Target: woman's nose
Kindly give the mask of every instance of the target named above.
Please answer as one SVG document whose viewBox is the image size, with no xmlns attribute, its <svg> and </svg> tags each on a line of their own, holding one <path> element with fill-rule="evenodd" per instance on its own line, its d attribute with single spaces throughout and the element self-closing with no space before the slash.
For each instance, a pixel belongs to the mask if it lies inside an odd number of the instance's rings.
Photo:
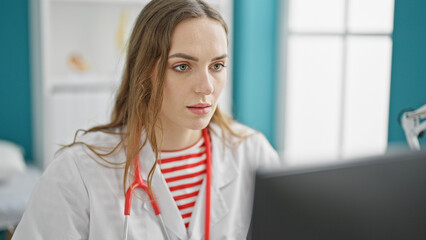
<svg viewBox="0 0 426 240">
<path fill-rule="evenodd" d="M 208 70 L 204 70 L 206 71 L 201 71 L 199 75 L 197 76 L 196 83 L 194 90 L 197 94 L 201 94 L 208 95 L 212 94 L 214 92 L 214 88 L 213 81 L 214 81 L 213 76 L 212 77 Z"/>
</svg>

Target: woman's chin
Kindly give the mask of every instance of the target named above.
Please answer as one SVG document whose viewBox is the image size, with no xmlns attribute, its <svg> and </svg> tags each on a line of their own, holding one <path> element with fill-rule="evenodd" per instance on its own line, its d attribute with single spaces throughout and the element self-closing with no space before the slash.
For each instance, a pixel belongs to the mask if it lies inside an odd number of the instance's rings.
<svg viewBox="0 0 426 240">
<path fill-rule="evenodd" d="M 188 128 L 192 130 L 201 130 L 205 128 L 209 125 L 211 118 L 206 118 L 208 119 L 199 119 L 190 124 L 189 124 Z"/>
</svg>

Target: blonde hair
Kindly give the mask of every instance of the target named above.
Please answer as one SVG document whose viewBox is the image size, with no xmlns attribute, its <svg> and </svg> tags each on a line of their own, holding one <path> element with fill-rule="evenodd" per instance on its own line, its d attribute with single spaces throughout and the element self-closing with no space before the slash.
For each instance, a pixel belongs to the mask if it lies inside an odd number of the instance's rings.
<svg viewBox="0 0 426 240">
<path fill-rule="evenodd" d="M 158 123 L 159 115 L 161 109 L 163 98 L 164 78 L 173 31 L 180 22 L 191 18 L 206 17 L 218 21 L 223 27 L 226 33 L 228 31 L 226 23 L 218 12 L 201 0 L 151 0 L 144 8 L 138 16 L 128 43 L 126 64 L 123 72 L 122 81 L 115 102 L 110 123 L 89 129 L 84 133 L 99 131 L 114 133 L 111 129 L 120 129 L 121 141 L 109 152 L 102 154 L 96 150 L 96 147 L 75 140 L 70 146 L 77 144 L 84 144 L 99 157 L 103 157 L 113 153 L 120 146 L 125 147 L 126 152 L 125 171 L 123 181 L 124 190 L 130 174 L 134 168 L 134 158 L 149 141 L 154 152 L 156 160 L 149 173 L 147 182 L 150 190 L 153 175 L 159 155 L 159 149 L 155 132 L 155 128 Z M 218 106 L 211 120 L 221 128 L 223 137 L 229 134 L 242 138 L 242 136 L 231 129 L 232 119 L 220 111 Z M 157 77 L 154 85 L 151 77 L 157 63 L 157 70 Z M 141 139 L 143 130 L 146 135 L 146 139 Z"/>
</svg>

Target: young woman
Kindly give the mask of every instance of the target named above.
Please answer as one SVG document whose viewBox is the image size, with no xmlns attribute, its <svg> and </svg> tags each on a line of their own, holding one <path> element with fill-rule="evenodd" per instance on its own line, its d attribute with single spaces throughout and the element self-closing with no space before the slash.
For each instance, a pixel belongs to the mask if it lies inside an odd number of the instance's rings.
<svg viewBox="0 0 426 240">
<path fill-rule="evenodd" d="M 40 179 L 25 213 L 15 232 L 13 239 L 214 239 L 245 239 L 249 228 L 255 170 L 261 167 L 278 164 L 278 156 L 263 135 L 233 121 L 220 112 L 217 102 L 226 81 L 227 49 L 227 27 L 221 16 L 207 4 L 199 0 L 152 0 L 140 13 L 129 41 L 127 59 L 122 81 L 110 123 L 106 125 L 94 127 L 75 139 L 72 144 L 60 150 L 51 164 Z M 124 213 L 131 215 L 126 218 Z"/>
</svg>

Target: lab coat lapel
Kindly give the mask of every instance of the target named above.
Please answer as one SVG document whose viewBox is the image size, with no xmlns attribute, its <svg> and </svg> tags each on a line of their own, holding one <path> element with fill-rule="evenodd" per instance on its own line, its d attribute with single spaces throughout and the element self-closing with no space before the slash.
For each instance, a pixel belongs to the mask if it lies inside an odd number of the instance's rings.
<svg viewBox="0 0 426 240">
<path fill-rule="evenodd" d="M 173 239 L 172 235 L 176 235 L 180 239 L 187 239 L 187 233 L 180 213 L 172 196 L 170 192 L 163 176 L 158 166 L 157 165 L 152 181 L 152 188 L 155 195 L 157 199 L 163 219 L 169 234 L 172 239 Z M 140 151 L 140 163 L 142 167 L 141 171 L 143 179 L 146 181 L 149 172 L 155 161 L 155 158 L 151 147 L 149 143 Z M 154 213 L 150 202 L 146 201 L 143 203 L 143 207 L 148 211 Z"/>
<path fill-rule="evenodd" d="M 231 150 L 225 147 L 221 137 L 215 134 L 216 133 L 220 135 L 221 131 L 216 125 L 210 124 L 215 133 L 211 131 L 210 132 L 212 148 L 212 175 L 211 198 L 211 205 L 210 228 L 212 228 L 225 217 L 229 210 L 222 192 L 222 188 L 234 181 L 238 173 L 236 164 L 233 160 Z M 205 198 L 206 184 L 204 180 L 203 182 L 193 214 L 189 230 L 190 239 L 200 239 L 204 236 L 205 226 L 204 228 L 205 216 Z"/>
</svg>

